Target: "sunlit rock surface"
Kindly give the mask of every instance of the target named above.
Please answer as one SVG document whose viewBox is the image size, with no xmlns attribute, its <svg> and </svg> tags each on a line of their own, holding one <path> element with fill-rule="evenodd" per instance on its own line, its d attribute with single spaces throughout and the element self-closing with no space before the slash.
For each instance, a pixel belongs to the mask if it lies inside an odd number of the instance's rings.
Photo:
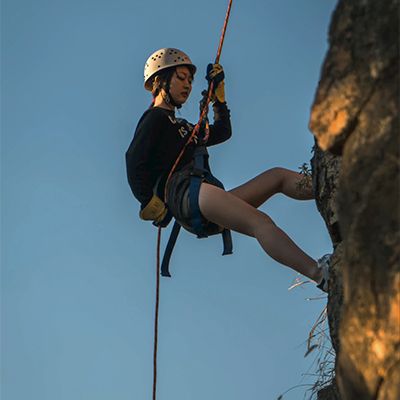
<svg viewBox="0 0 400 400">
<path fill-rule="evenodd" d="M 320 81 L 311 113 L 310 126 L 318 144 L 312 161 L 314 186 L 318 207 L 326 223 L 335 249 L 335 253 L 328 307 L 331 335 L 337 354 L 336 376 L 341 400 L 357 399 L 400 400 L 400 309 L 399 164 L 399 20 L 399 0 L 343 0 L 338 3 L 332 19 L 329 35 L 330 47 L 323 66 Z M 339 398 L 334 386 L 320 394 L 320 398 L 333 400 Z"/>
</svg>

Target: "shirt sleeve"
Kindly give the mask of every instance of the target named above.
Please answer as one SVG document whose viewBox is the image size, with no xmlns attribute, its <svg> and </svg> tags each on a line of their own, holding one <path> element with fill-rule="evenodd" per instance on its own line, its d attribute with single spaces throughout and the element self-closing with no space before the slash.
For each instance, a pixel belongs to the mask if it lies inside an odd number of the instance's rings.
<svg viewBox="0 0 400 400">
<path fill-rule="evenodd" d="M 133 194 L 141 204 L 141 208 L 144 208 L 153 196 L 153 185 L 154 185 L 152 173 L 152 156 L 156 150 L 160 138 L 162 122 L 162 115 L 154 111 L 144 115 L 139 122 L 133 139 L 125 155 L 128 181 Z"/>
<path fill-rule="evenodd" d="M 210 133 L 208 141 L 207 146 L 215 145 L 223 142 L 227 140 L 231 137 L 232 133 L 231 123 L 230 118 L 230 111 L 225 103 L 221 103 L 217 101 L 213 104 L 214 118 L 214 123 L 210 125 Z"/>
</svg>

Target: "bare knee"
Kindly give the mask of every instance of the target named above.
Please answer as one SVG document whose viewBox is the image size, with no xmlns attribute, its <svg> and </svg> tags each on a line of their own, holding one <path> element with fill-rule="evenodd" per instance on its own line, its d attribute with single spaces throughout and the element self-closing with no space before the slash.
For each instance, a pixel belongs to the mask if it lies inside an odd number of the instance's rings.
<svg viewBox="0 0 400 400">
<path fill-rule="evenodd" d="M 253 227 L 255 231 L 259 229 L 265 229 L 266 226 L 276 226 L 276 225 L 272 219 L 265 213 L 261 211 L 258 210 L 257 217 L 253 222 Z"/>
<path fill-rule="evenodd" d="M 282 192 L 284 175 L 284 168 L 276 167 L 266 170 L 254 178 L 230 191 L 231 193 L 245 201 L 254 207 L 257 208 L 275 194 Z"/>
<path fill-rule="evenodd" d="M 298 189 L 300 181 L 304 181 L 306 184 L 307 178 L 298 172 L 285 168 L 281 167 L 275 167 L 270 170 L 275 174 L 277 182 L 277 190 L 279 193 L 288 194 L 292 197 L 295 194 L 291 193 L 297 188 Z"/>
<path fill-rule="evenodd" d="M 264 172 L 261 176 L 265 176 L 265 178 L 262 183 L 265 183 L 270 182 L 271 188 L 269 189 L 273 192 L 277 193 L 281 193 L 283 189 L 285 181 L 285 180 L 290 172 L 288 169 L 281 167 L 272 167 Z"/>
<path fill-rule="evenodd" d="M 274 167 L 268 170 L 268 172 L 269 172 L 275 176 L 276 186 L 276 192 L 278 193 L 282 193 L 286 177 L 287 177 L 289 170 L 285 168 L 281 167 Z"/>
<path fill-rule="evenodd" d="M 264 235 L 266 231 L 272 227 L 276 227 L 276 225 L 272 219 L 265 213 L 259 210 L 257 210 L 257 212 L 252 219 L 253 220 L 248 221 L 250 226 L 249 227 L 249 231 L 251 231 L 251 236 L 258 238 L 262 235 Z"/>
</svg>

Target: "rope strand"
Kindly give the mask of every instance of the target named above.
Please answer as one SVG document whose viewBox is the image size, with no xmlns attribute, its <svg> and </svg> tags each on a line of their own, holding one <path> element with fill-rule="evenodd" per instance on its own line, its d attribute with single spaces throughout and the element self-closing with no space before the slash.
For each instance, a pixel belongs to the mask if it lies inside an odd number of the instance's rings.
<svg viewBox="0 0 400 400">
<path fill-rule="evenodd" d="M 187 147 L 193 140 L 199 131 L 202 123 L 204 119 L 207 116 L 213 92 L 214 86 L 213 80 L 211 81 L 208 88 L 208 93 L 206 101 L 204 105 L 198 122 L 194 128 L 191 134 L 178 156 L 175 162 L 168 175 L 165 186 L 164 196 L 164 200 L 167 201 L 167 187 L 170 179 L 181 159 Z M 226 14 L 223 27 L 215 60 L 215 63 L 219 63 L 226 32 L 231 10 L 232 4 L 232 0 L 229 0 L 228 8 Z"/>
<path fill-rule="evenodd" d="M 162 228 L 159 226 L 158 231 L 157 243 L 156 290 L 155 318 L 154 325 L 154 341 L 153 364 L 153 395 L 152 399 L 156 400 L 157 372 L 157 361 L 158 339 L 158 320 L 159 310 L 160 288 L 160 256 L 161 234 Z M 165 186 L 164 197 L 164 201 L 167 202 L 167 186 L 172 175 L 180 161 L 187 147 L 193 140 L 197 134 L 204 119 L 207 116 L 214 87 L 214 83 L 211 81 L 208 88 L 208 93 L 206 101 L 200 115 L 199 121 L 194 128 L 192 133 L 179 154 L 167 178 Z M 229 3 L 221 35 L 215 63 L 219 63 L 223 45 L 231 8 L 232 4 L 232 0 L 229 0 Z"/>
<path fill-rule="evenodd" d="M 215 58 L 215 63 L 219 63 L 219 61 L 221 54 L 224 41 L 227 28 L 227 25 L 229 20 L 232 4 L 232 0 L 230 0 L 225 18 L 223 27 L 221 35 L 218 49 L 216 59 Z"/>
<path fill-rule="evenodd" d="M 159 311 L 160 277 L 160 252 L 161 236 L 161 232 L 162 228 L 160 227 L 158 229 L 157 246 L 157 250 L 156 273 L 156 296 L 155 311 L 154 334 L 154 340 L 153 363 L 153 400 L 156 400 L 157 371 L 157 360 L 158 338 L 158 319 Z"/>
</svg>

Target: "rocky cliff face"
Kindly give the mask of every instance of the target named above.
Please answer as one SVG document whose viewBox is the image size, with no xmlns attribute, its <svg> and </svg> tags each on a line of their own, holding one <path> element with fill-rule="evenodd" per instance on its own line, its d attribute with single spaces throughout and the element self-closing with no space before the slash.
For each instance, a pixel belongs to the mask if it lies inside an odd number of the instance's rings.
<svg viewBox="0 0 400 400">
<path fill-rule="evenodd" d="M 310 128 L 316 139 L 316 151 L 312 161 L 314 185 L 318 207 L 326 223 L 335 249 L 328 305 L 329 322 L 334 346 L 337 353 L 336 370 L 337 385 L 321 394 L 325 399 L 396 400 L 400 398 L 400 293 L 399 182 L 399 70 L 399 0 L 340 0 L 333 15 L 329 35 L 330 47 L 323 66 L 320 80 L 311 114 Z"/>
</svg>

